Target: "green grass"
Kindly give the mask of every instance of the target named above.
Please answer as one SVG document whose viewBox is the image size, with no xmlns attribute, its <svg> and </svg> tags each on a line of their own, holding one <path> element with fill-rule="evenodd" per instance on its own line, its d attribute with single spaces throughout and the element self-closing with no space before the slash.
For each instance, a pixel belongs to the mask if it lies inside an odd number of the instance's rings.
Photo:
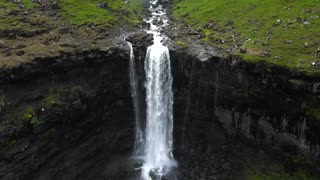
<svg viewBox="0 0 320 180">
<path fill-rule="evenodd" d="M 139 23 L 141 20 L 141 16 L 143 9 L 143 0 L 129 0 L 128 4 L 121 0 L 55 0 L 61 8 L 60 12 L 62 16 L 71 23 L 77 25 L 82 25 L 90 23 L 103 25 L 112 26 L 116 24 L 122 24 L 126 23 L 135 24 Z M 0 0 L 0 9 L 19 9 L 18 5 L 5 0 Z M 32 0 L 21 0 L 27 9 L 31 9 L 36 10 L 35 8 L 39 5 L 37 3 L 33 3 Z M 96 5 L 103 2 L 107 2 L 107 8 L 98 8 Z M 1 10 L 1 14 L 6 12 Z M 49 1 L 50 4 L 52 1 Z"/>
<path fill-rule="evenodd" d="M 34 7 L 34 5 L 32 1 L 33 0 L 21 0 L 23 4 L 24 4 L 26 8 L 30 9 Z"/>
<path fill-rule="evenodd" d="M 249 56 L 244 56 L 244 59 L 250 61 L 255 59 L 250 55 L 263 57 L 262 59 L 273 64 L 310 72 L 317 71 L 311 67 L 311 62 L 315 61 L 320 59 L 316 54 L 316 50 L 320 45 L 320 0 L 307 0 L 303 1 L 295 0 L 245 0 L 241 1 L 237 0 L 174 0 L 173 15 L 175 19 L 192 25 L 196 28 L 201 28 L 210 20 L 216 23 L 220 29 L 228 29 L 223 32 L 211 29 L 203 29 L 207 36 L 204 40 L 208 41 L 213 45 L 224 48 L 229 47 L 235 44 L 234 40 L 243 40 L 240 44 L 245 46 L 249 49 Z M 306 24 L 295 22 L 297 18 L 306 19 Z M 270 51 L 270 58 L 259 54 L 266 51 Z M 217 39 L 223 39 L 226 43 L 217 43 Z M 241 33 L 239 36 L 231 37 L 237 33 Z M 271 38 L 267 41 L 267 37 L 269 33 Z M 228 21 L 233 23 L 227 24 Z"/>
<path fill-rule="evenodd" d="M 11 9 L 16 7 L 16 4 L 11 3 L 5 0 L 0 0 L 0 8 L 2 8 Z"/>
<path fill-rule="evenodd" d="M 109 25 L 110 26 L 119 22 L 125 22 L 136 23 L 140 22 L 139 16 L 135 12 L 139 11 L 139 0 L 131 0 L 132 3 L 127 4 L 122 0 L 107 0 L 103 1 L 99 0 L 61 0 L 60 3 L 63 9 L 63 15 L 72 23 L 77 25 L 81 25 L 89 23 Z M 97 7 L 97 3 L 105 2 L 109 5 L 106 9 Z M 133 5 L 130 7 L 129 5 Z"/>
</svg>

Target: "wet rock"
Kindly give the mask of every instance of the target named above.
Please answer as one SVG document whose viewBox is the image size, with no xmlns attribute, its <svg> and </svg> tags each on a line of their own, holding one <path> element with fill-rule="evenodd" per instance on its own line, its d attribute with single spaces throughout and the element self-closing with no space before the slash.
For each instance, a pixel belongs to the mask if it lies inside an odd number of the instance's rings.
<svg viewBox="0 0 320 180">
<path fill-rule="evenodd" d="M 150 34 L 144 31 L 142 31 L 133 34 L 127 37 L 126 40 L 127 41 L 131 42 L 134 48 L 138 49 L 142 48 L 145 49 L 149 46 L 153 44 L 153 34 Z"/>
</svg>

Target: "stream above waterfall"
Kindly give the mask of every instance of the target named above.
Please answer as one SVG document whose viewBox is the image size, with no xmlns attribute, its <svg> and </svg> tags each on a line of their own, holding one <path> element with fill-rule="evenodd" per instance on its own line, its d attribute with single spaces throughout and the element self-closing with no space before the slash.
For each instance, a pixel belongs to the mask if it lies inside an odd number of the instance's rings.
<svg viewBox="0 0 320 180">
<path fill-rule="evenodd" d="M 153 34 L 153 44 L 147 48 L 146 56 L 144 62 L 144 68 L 145 82 L 142 83 L 145 84 L 145 95 L 146 107 L 145 111 L 146 115 L 146 120 L 143 120 L 140 114 L 145 110 L 141 110 L 138 94 L 138 78 L 137 71 L 135 64 L 134 52 L 131 43 L 128 43 L 130 47 L 130 68 L 129 68 L 133 102 L 135 112 L 136 126 L 134 157 L 142 160 L 141 173 L 141 178 L 145 180 L 157 179 L 161 179 L 171 172 L 172 168 L 178 167 L 172 152 L 173 150 L 173 104 L 172 81 L 170 56 L 168 48 L 161 43 L 166 37 L 160 33 L 161 29 L 166 26 L 168 21 L 166 15 L 166 11 L 158 1 L 159 0 L 151 0 L 149 9 L 151 16 L 147 19 L 143 20 L 151 26 L 147 31 L 148 33 Z"/>
</svg>

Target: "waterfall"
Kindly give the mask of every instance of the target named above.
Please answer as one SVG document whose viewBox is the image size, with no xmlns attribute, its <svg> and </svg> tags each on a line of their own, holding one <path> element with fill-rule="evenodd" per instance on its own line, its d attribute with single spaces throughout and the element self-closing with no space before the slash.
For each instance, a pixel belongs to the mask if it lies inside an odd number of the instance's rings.
<svg viewBox="0 0 320 180">
<path fill-rule="evenodd" d="M 142 167 L 142 179 L 159 179 L 170 171 L 171 168 L 176 166 L 177 164 L 172 155 L 172 149 L 173 139 L 172 135 L 173 127 L 173 105 L 172 80 L 170 60 L 169 49 L 161 43 L 164 38 L 160 33 L 160 27 L 166 25 L 167 21 L 167 17 L 165 15 L 165 11 L 160 5 L 153 7 L 157 4 L 157 0 L 151 2 L 150 10 L 153 16 L 146 22 L 150 24 L 150 29 L 148 32 L 154 34 L 154 43 L 152 46 L 148 47 L 145 62 L 145 68 L 146 80 L 145 84 L 146 92 L 146 108 L 147 113 L 146 128 L 145 154 L 144 163 Z M 153 23 L 155 22 L 162 22 L 160 26 Z"/>
<path fill-rule="evenodd" d="M 167 47 L 163 46 L 160 42 L 155 42 L 155 44 L 148 48 L 145 64 L 146 77 L 146 91 L 147 113 L 146 138 L 145 151 L 145 162 L 143 166 L 143 177 L 148 177 L 150 172 L 153 171 L 161 176 L 167 172 L 171 167 L 176 165 L 171 154 L 173 138 L 172 139 L 173 121 L 172 111 L 173 101 L 173 96 L 171 88 L 172 80 L 169 52 Z"/>
<path fill-rule="evenodd" d="M 164 176 L 171 171 L 172 168 L 177 166 L 177 164 L 173 157 L 172 151 L 173 149 L 173 139 L 172 135 L 173 131 L 173 102 L 172 83 L 173 79 L 171 73 L 170 57 L 168 48 L 161 43 L 166 37 L 160 33 L 161 28 L 167 25 L 166 11 L 158 4 L 158 0 L 151 0 L 149 9 L 152 15 L 148 20 L 144 20 L 145 22 L 150 24 L 150 29 L 146 32 L 154 34 L 154 44 L 148 47 L 144 64 L 145 77 L 146 109 L 146 122 L 142 121 L 141 116 L 144 110 L 141 109 L 139 99 L 139 85 L 135 59 L 132 44 L 128 42 L 131 49 L 130 56 L 130 62 L 129 67 L 131 91 L 135 113 L 136 129 L 135 139 L 134 156 L 142 157 L 141 179 L 146 180 L 155 179 L 159 180 Z M 143 123 L 145 123 L 145 129 L 143 129 Z"/>
<path fill-rule="evenodd" d="M 131 89 L 131 93 L 133 102 L 133 106 L 135 115 L 135 137 L 134 154 L 135 156 L 139 156 L 143 154 L 144 144 L 144 134 L 141 125 L 141 118 L 140 99 L 138 91 L 138 79 L 136 70 L 135 59 L 132 44 L 129 42 L 127 42 L 130 48 L 130 52 L 129 71 L 130 83 Z"/>
</svg>

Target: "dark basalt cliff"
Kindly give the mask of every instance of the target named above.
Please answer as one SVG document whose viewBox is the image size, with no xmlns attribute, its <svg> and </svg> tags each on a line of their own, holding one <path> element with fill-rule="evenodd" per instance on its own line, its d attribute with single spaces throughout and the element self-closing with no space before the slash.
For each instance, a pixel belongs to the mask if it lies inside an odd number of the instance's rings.
<svg viewBox="0 0 320 180">
<path fill-rule="evenodd" d="M 279 71 L 277 74 L 268 74 L 258 70 L 262 69 L 262 66 L 242 63 L 236 59 L 229 59 L 212 58 L 206 61 L 201 61 L 182 52 L 173 51 L 171 54 L 173 69 L 175 97 L 175 111 L 176 117 L 184 117 L 176 119 L 182 121 L 187 127 L 181 127 L 187 130 L 188 126 L 193 127 L 193 123 L 197 122 L 198 116 L 205 119 L 218 122 L 229 134 L 242 137 L 255 143 L 269 147 L 279 147 L 285 151 L 303 151 L 311 153 L 318 159 L 319 153 L 318 147 L 320 142 L 318 137 L 319 123 L 314 119 L 306 114 L 301 108 L 307 96 L 318 93 L 317 85 L 309 82 L 307 78 L 304 86 L 298 87 L 289 83 L 292 76 Z M 277 68 L 272 71 L 276 72 Z"/>
<path fill-rule="evenodd" d="M 134 120 L 129 79 L 129 49 L 120 46 L 103 51 L 84 52 L 68 56 L 46 59 L 39 59 L 15 68 L 3 69 L 0 74 L 1 89 L 0 104 L 0 178 L 5 180 L 18 179 L 82 179 L 128 178 L 129 173 L 119 161 L 126 161 L 132 150 L 134 135 Z M 293 157 L 301 153 L 319 160 L 319 122 L 304 110 L 307 99 L 319 93 L 318 79 L 288 72 L 261 64 L 250 64 L 234 58 L 222 59 L 212 56 L 193 56 L 185 49 L 171 49 L 170 53 L 172 65 L 174 100 L 174 130 L 175 146 L 174 153 L 179 163 L 179 176 L 183 179 L 233 179 L 242 175 L 243 168 L 249 165 L 256 166 L 256 161 L 263 161 L 271 156 L 261 151 L 259 149 L 276 154 L 282 158 Z M 143 66 L 147 43 L 134 51 L 139 71 L 144 72 Z M 139 85 L 142 95 L 144 90 L 143 78 L 139 78 Z M 307 168 L 316 173 L 318 169 L 308 163 Z M 295 167 L 288 165 L 295 171 Z"/>
<path fill-rule="evenodd" d="M 86 179 L 90 177 L 97 180 L 101 174 L 95 172 L 104 172 L 110 176 L 114 171 L 110 174 L 106 163 L 119 154 L 125 154 L 130 153 L 133 141 L 133 133 L 134 122 L 133 118 L 128 73 L 128 50 L 119 48 L 104 52 L 92 52 L 72 57 L 68 60 L 50 59 L 42 59 L 31 64 L 23 65 L 14 69 L 4 70 L 1 74 L 0 142 L 0 179 L 8 180 L 17 179 Z"/>
</svg>

